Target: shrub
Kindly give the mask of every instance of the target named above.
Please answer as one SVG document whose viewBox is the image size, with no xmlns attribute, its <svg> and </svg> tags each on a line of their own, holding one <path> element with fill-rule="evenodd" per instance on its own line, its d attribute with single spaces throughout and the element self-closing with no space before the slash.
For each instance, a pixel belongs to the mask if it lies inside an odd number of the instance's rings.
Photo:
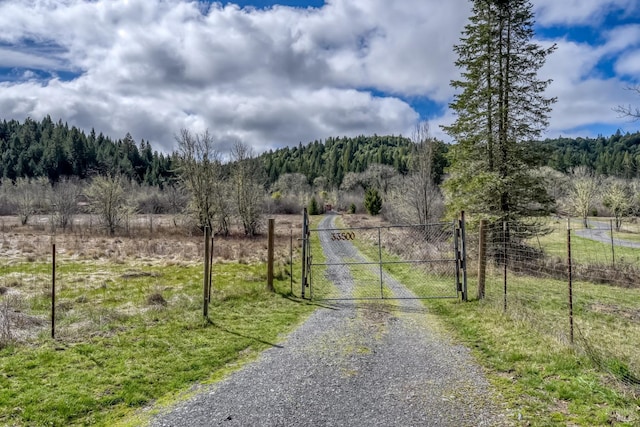
<svg viewBox="0 0 640 427">
<path fill-rule="evenodd" d="M 365 194 L 364 203 L 365 208 L 369 214 L 374 216 L 379 214 L 381 210 L 382 206 L 382 199 L 377 190 L 373 188 L 368 188 Z"/>
<path fill-rule="evenodd" d="M 309 215 L 318 215 L 320 214 L 320 210 L 318 204 L 318 203 L 315 197 L 312 197 L 309 203 L 308 210 Z"/>
</svg>

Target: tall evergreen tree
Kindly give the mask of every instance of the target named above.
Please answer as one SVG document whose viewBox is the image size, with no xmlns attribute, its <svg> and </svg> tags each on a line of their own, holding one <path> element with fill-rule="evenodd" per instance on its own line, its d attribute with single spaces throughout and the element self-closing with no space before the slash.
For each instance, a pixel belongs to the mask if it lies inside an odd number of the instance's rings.
<svg viewBox="0 0 640 427">
<path fill-rule="evenodd" d="M 545 210 L 550 202 L 541 180 L 530 172 L 543 159 L 528 145 L 548 124 L 548 116 L 556 99 L 545 97 L 544 92 L 550 81 L 538 79 L 537 73 L 555 47 L 543 48 L 532 42 L 534 22 L 531 3 L 527 0 L 474 0 L 471 21 L 464 29 L 460 44 L 453 47 L 458 56 L 456 66 L 462 69 L 462 79 L 452 81 L 452 86 L 461 91 L 450 105 L 458 117 L 452 125 L 443 129 L 458 142 L 450 151 L 450 178 L 445 185 L 449 210 L 456 211 L 463 209 L 479 216 L 502 220 L 517 220 Z"/>
<path fill-rule="evenodd" d="M 364 206 L 367 211 L 370 215 L 375 216 L 379 214 L 382 208 L 382 199 L 377 189 L 371 187 L 366 190 L 365 195 L 364 202 Z"/>
</svg>

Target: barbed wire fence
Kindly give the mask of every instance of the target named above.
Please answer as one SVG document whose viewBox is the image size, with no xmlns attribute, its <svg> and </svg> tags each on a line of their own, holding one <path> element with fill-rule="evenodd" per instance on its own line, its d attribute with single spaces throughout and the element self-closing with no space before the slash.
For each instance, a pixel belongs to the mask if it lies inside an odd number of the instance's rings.
<svg viewBox="0 0 640 427">
<path fill-rule="evenodd" d="M 640 354 L 636 351 L 640 344 L 640 239 L 632 242 L 633 235 L 617 232 L 609 221 L 598 221 L 585 228 L 581 221 L 556 218 L 527 224 L 519 223 L 484 223 L 474 232 L 468 232 L 469 268 L 470 277 L 476 276 L 478 287 L 478 297 L 484 299 L 484 303 L 517 321 L 526 323 L 537 332 L 553 338 L 560 345 L 572 348 L 579 354 L 586 355 L 603 370 L 610 373 L 627 385 L 640 386 Z"/>
</svg>

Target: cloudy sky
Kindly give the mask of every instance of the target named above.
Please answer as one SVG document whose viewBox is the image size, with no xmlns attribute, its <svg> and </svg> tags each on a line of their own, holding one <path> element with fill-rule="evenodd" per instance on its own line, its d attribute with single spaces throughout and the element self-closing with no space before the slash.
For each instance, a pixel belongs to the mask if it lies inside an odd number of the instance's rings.
<svg viewBox="0 0 640 427">
<path fill-rule="evenodd" d="M 208 128 L 224 148 L 230 141 L 241 140 L 254 146 L 259 151 L 334 136 L 366 134 L 408 134 L 418 120 L 429 119 L 434 135 L 447 139 L 437 126 L 453 121 L 448 105 L 454 93 L 448 82 L 458 75 L 451 46 L 457 43 L 471 9 L 468 0 L 343 0 L 199 2 L 183 0 L 0 0 L 0 118 L 24 120 L 27 116 L 39 120 L 47 114 L 87 130 L 93 128 L 117 139 L 130 132 L 136 140 L 150 140 L 154 148 L 166 152 L 174 149 L 174 136 L 182 127 L 198 132 Z M 618 128 L 632 133 L 640 128 L 640 123 L 618 117 L 612 108 L 618 105 L 640 105 L 640 96 L 624 88 L 640 82 L 640 0 L 533 0 L 537 23 L 537 42 L 545 46 L 556 43 L 558 47 L 541 72 L 541 77 L 554 79 L 547 95 L 558 97 L 546 137 L 610 135 Z"/>
</svg>

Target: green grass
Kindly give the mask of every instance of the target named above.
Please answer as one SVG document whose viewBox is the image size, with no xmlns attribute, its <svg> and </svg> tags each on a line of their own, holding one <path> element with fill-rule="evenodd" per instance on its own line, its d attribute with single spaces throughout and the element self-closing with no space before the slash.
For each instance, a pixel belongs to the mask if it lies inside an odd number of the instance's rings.
<svg viewBox="0 0 640 427">
<path fill-rule="evenodd" d="M 620 232 L 615 232 L 615 230 L 613 234 L 615 239 L 620 239 L 625 241 L 634 242 L 640 242 L 640 234 L 622 231 Z"/>
<path fill-rule="evenodd" d="M 633 248 L 615 246 L 612 253 L 611 243 L 598 242 L 591 239 L 579 237 L 573 232 L 571 239 L 572 261 L 579 264 L 596 264 L 604 266 L 609 266 L 613 264 L 613 255 L 616 261 L 640 267 L 640 250 Z M 547 224 L 553 229 L 551 233 L 529 242 L 533 247 L 540 248 L 549 256 L 554 256 L 564 260 L 567 259 L 567 225 L 566 221 L 550 219 Z M 640 241 L 640 235 L 635 235 L 631 232 L 619 233 L 614 231 L 614 238 L 632 241 Z M 572 231 L 584 229 L 582 222 L 578 220 L 572 220 L 571 225 Z"/>
<path fill-rule="evenodd" d="M 387 267 L 392 265 L 393 275 L 396 279 L 413 291 L 416 296 L 421 298 L 436 297 L 456 298 L 456 289 L 454 281 L 454 265 L 449 263 L 419 264 L 408 264 L 404 263 L 390 264 L 384 263 L 404 261 L 401 257 L 384 248 L 380 251 L 377 242 L 377 232 L 374 228 L 373 234 L 360 233 L 351 243 L 370 261 L 378 262 L 382 256 L 384 270 L 390 273 L 391 269 Z M 369 266 L 374 277 L 369 278 L 371 283 L 377 283 L 377 297 L 380 293 L 378 266 Z M 393 296 L 393 292 L 385 285 L 384 296 L 389 299 Z M 416 266 L 421 267 L 420 274 L 416 274 Z M 342 219 L 338 218 L 339 227 L 343 227 Z M 450 255 L 448 256 L 453 257 L 453 248 Z M 375 268 L 375 274 L 371 268 Z"/>
<path fill-rule="evenodd" d="M 313 264 L 319 264 L 311 267 L 310 278 L 310 288 L 307 288 L 306 298 L 319 299 L 327 298 L 337 293 L 337 289 L 334 283 L 327 278 L 327 266 L 321 264 L 325 264 L 327 260 L 322 248 L 318 232 L 310 232 L 310 247 Z M 320 215 L 309 216 L 311 229 L 316 229 L 324 216 Z"/>
<path fill-rule="evenodd" d="M 505 314 L 502 309 L 502 282 L 500 276 L 490 276 L 487 286 L 487 300 L 466 303 L 448 300 L 424 300 L 424 304 L 458 340 L 470 347 L 479 361 L 487 368 L 490 380 L 505 400 L 508 408 L 523 425 L 577 425 L 592 426 L 613 424 L 631 426 L 640 423 L 637 408 L 640 404 L 636 384 L 631 384 L 637 377 L 640 360 L 636 350 L 640 344 L 640 323 L 629 316 L 640 315 L 640 290 L 624 289 L 578 282 L 574 288 L 575 323 L 583 335 L 577 337 L 575 347 L 568 344 L 567 284 L 561 281 L 515 276 L 510 273 L 508 284 L 508 309 Z M 410 275 L 422 276 L 419 271 L 408 271 L 403 265 L 387 265 L 386 270 L 411 288 Z M 590 351 L 598 355 L 595 359 Z"/>
<path fill-rule="evenodd" d="M 517 424 L 535 426 L 564 425 L 596 426 L 603 425 L 640 426 L 639 414 L 640 360 L 637 350 L 640 346 L 640 290 L 614 287 L 582 282 L 574 283 L 573 291 L 574 303 L 575 345 L 569 343 L 568 296 L 567 281 L 508 274 L 508 309 L 503 313 L 503 285 L 501 271 L 489 269 L 485 300 L 466 303 L 453 300 L 423 300 L 430 313 L 437 315 L 439 325 L 472 350 L 478 361 L 485 366 L 488 375 Z M 420 292 L 419 285 L 425 281 L 425 273 L 403 264 L 386 264 L 384 269 L 416 293 Z M 539 240 L 546 253 L 566 253 L 566 225 L 557 227 L 555 233 Z M 577 253 L 577 259 L 588 263 L 596 252 L 611 250 L 609 245 L 575 237 L 571 240 L 581 252 Z M 360 250 L 372 259 L 378 259 L 378 249 L 362 242 L 354 242 Z M 471 295 L 475 295 L 475 281 L 470 270 L 469 289 Z M 629 257 L 634 251 L 617 251 L 616 255 Z M 382 253 L 387 260 L 393 258 L 392 254 Z"/>
<path fill-rule="evenodd" d="M 313 306 L 289 297 L 289 279 L 285 277 L 275 283 L 278 294 L 266 292 L 266 265 L 216 264 L 214 268 L 214 284 L 208 322 L 202 317 L 202 267 L 198 265 L 131 266 L 107 263 L 60 262 L 57 277 L 57 340 L 50 340 L 47 322 L 40 327 L 41 332 L 27 344 L 12 344 L 0 350 L 0 425 L 113 425 L 119 423 L 137 425 L 145 421 L 136 414 L 138 410 L 157 401 L 170 402 L 176 394 L 188 390 L 194 383 L 211 381 L 228 371 L 229 366 L 252 357 L 275 344 L 313 310 Z M 48 296 L 49 266 L 39 263 L 25 263 L 0 267 L 0 273 L 7 283 L 23 293 L 24 315 L 47 320 L 50 303 Z M 152 305 L 147 300 L 151 293 L 161 294 L 167 305 Z"/>
<path fill-rule="evenodd" d="M 459 339 L 472 348 L 481 362 L 490 369 L 489 375 L 493 383 L 506 400 L 508 408 L 515 412 L 522 420 L 524 425 L 607 425 L 617 420 L 629 420 L 615 425 L 635 425 L 638 421 L 635 408 L 639 401 L 607 384 L 607 379 L 587 357 L 577 355 L 568 347 L 559 344 L 553 337 L 536 330 L 525 323 L 511 318 L 481 302 L 461 303 L 454 304 L 440 301 L 428 301 L 427 306 L 446 321 Z"/>
</svg>

